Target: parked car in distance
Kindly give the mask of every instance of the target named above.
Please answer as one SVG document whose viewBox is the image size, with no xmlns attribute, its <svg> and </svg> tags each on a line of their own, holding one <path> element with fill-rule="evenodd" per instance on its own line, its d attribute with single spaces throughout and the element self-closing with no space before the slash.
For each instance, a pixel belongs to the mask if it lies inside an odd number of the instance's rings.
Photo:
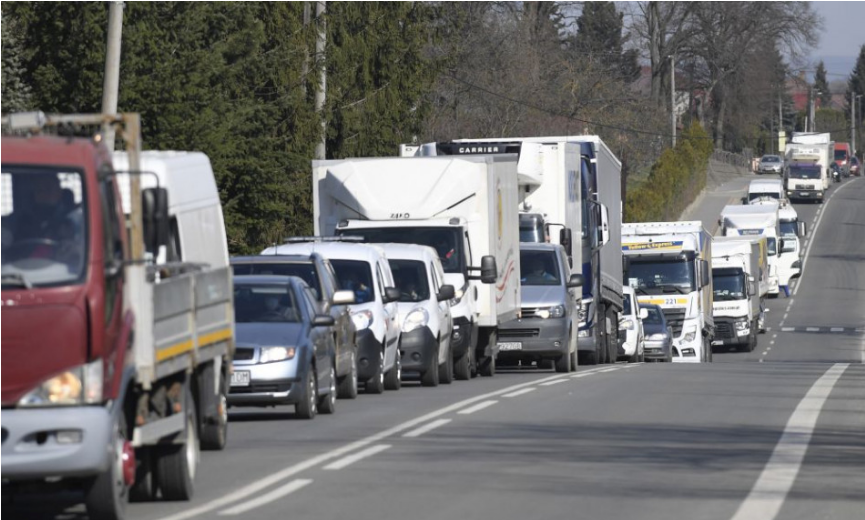
<svg viewBox="0 0 865 520">
<path fill-rule="evenodd" d="M 639 362 L 643 361 L 644 351 L 644 329 L 642 321 L 647 312 L 639 307 L 633 287 L 623 287 L 623 309 L 619 323 L 619 335 L 620 349 L 618 355 L 620 359 L 625 359 L 631 362 Z"/>
<path fill-rule="evenodd" d="M 329 414 L 334 412 L 337 392 L 337 380 L 335 364 L 334 321 L 332 316 L 318 312 L 314 297 L 305 282 L 298 277 L 250 275 L 234 277 L 234 300 L 237 346 L 234 356 L 228 405 L 233 406 L 269 406 L 294 404 L 297 418 L 312 419 L 319 412 Z"/>
<path fill-rule="evenodd" d="M 850 175 L 859 176 L 860 174 L 860 161 L 857 156 L 853 156 L 850 160 Z"/>
<path fill-rule="evenodd" d="M 642 320 L 645 335 L 644 360 L 651 361 L 672 362 L 672 329 L 668 324 L 660 306 L 653 304 L 641 304 L 641 314 L 643 309 L 646 311 Z"/>
<path fill-rule="evenodd" d="M 564 248 L 560 245 L 544 243 L 520 243 L 521 314 L 518 318 L 500 324 L 498 331 L 498 353 L 496 362 L 503 366 L 536 361 L 539 367 L 554 363 L 556 372 L 569 372 L 575 370 L 577 365 L 577 336 L 582 293 L 576 289 L 583 285 L 583 275 L 572 274 Z"/>
<path fill-rule="evenodd" d="M 452 285 L 444 284 L 444 272 L 437 250 L 427 246 L 391 243 L 378 245 L 385 251 L 399 295 L 398 306 L 400 319 L 398 324 L 401 331 L 399 353 L 403 371 L 419 372 L 422 386 L 436 386 L 440 383 L 449 384 L 454 380 L 454 363 L 451 341 L 453 322 L 449 301 L 455 297 L 455 291 Z M 469 368 L 466 362 L 463 370 L 467 376 Z"/>
<path fill-rule="evenodd" d="M 298 237 L 274 248 L 267 248 L 261 255 L 286 254 L 307 254 L 318 253 L 328 259 L 334 270 L 340 289 L 354 291 L 355 302 L 351 307 L 351 316 L 357 331 L 358 359 L 358 380 L 364 382 L 366 393 L 381 394 L 385 389 L 394 390 L 400 389 L 401 365 L 398 349 L 400 334 L 398 308 L 399 291 L 395 288 L 392 273 L 384 251 L 379 247 L 336 237 Z"/>
<path fill-rule="evenodd" d="M 783 165 L 783 161 L 781 157 L 777 155 L 763 155 L 758 163 L 757 172 L 758 174 L 769 173 L 775 173 L 780 175 L 782 173 Z"/>
<path fill-rule="evenodd" d="M 338 381 L 338 397 L 344 399 L 354 399 L 358 393 L 358 371 L 357 332 L 350 314 L 349 305 L 355 302 L 354 292 L 348 291 L 341 291 L 332 266 L 329 261 L 317 253 L 298 255 L 267 255 L 232 257 L 230 261 L 235 276 L 258 275 L 298 276 L 307 284 L 315 298 L 318 313 L 331 315 L 335 321 L 334 329 L 336 336 L 336 366 Z"/>
</svg>

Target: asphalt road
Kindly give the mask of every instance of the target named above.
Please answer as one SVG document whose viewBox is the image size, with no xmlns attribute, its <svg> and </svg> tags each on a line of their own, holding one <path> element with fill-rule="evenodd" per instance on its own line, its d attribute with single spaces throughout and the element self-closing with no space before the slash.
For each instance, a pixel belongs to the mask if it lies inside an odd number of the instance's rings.
<svg viewBox="0 0 865 520">
<path fill-rule="evenodd" d="M 809 519 L 863 519 L 865 511 L 865 179 L 854 179 L 832 188 L 827 204 L 795 206 L 810 227 L 804 274 L 791 297 L 769 300 L 768 330 L 752 353 L 715 353 L 715 363 L 702 365 L 647 364 L 581 367 L 575 375 L 532 370 L 500 372 L 495 376 L 428 389 L 409 382 L 399 392 L 360 396 L 354 401 L 338 401 L 336 414 L 309 421 L 294 420 L 292 410 L 232 410 L 229 445 L 224 452 L 205 452 L 198 470 L 196 496 L 192 502 L 131 504 L 130 517 L 139 520 L 179 520 L 187 518 L 324 519 L 494 519 L 558 518 L 667 520 L 677 518 L 732 520 Z M 79 509 L 55 499 L 3 504 L 10 518 L 77 518 Z M 718 188 L 704 209 L 707 226 L 718 218 L 710 206 L 736 196 L 748 178 Z"/>
</svg>

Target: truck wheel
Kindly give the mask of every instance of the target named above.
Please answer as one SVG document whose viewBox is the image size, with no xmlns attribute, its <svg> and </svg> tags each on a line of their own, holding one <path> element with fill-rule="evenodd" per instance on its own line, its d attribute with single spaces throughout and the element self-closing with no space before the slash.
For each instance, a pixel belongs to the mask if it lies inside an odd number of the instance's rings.
<svg viewBox="0 0 865 520">
<path fill-rule="evenodd" d="M 457 380 L 469 380 L 471 376 L 470 355 L 468 351 L 454 360 L 454 375 Z"/>
<path fill-rule="evenodd" d="M 335 361 L 332 360 L 330 374 L 330 385 L 328 394 L 320 397 L 319 396 L 318 409 L 322 414 L 332 414 L 335 412 L 335 408 L 337 396 Z"/>
<path fill-rule="evenodd" d="M 215 417 L 202 417 L 200 425 L 201 448 L 205 450 L 223 450 L 227 441 L 228 418 L 227 397 L 228 390 L 225 377 L 221 374 L 218 385 L 217 408 Z M 214 366 L 211 362 L 201 374 L 200 378 L 214 378 Z"/>
<path fill-rule="evenodd" d="M 571 358 L 570 354 L 562 354 L 555 362 L 555 371 L 558 373 L 566 373 L 571 372 Z"/>
<path fill-rule="evenodd" d="M 316 369 L 314 364 L 311 363 L 301 383 L 305 389 L 301 394 L 297 404 L 295 404 L 295 413 L 298 418 L 307 420 L 312 419 L 317 415 L 317 407 L 318 399 Z"/>
<path fill-rule="evenodd" d="M 186 430 L 186 438 L 183 444 L 163 447 L 158 453 L 156 460 L 156 474 L 163 500 L 188 500 L 193 496 L 195 475 L 200 456 L 200 448 L 196 420 L 196 409 L 195 402 L 187 385 L 185 400 Z"/>
<path fill-rule="evenodd" d="M 483 357 L 478 359 L 478 371 L 481 376 L 488 377 L 494 377 L 496 369 L 495 356 L 495 352 L 491 355 L 489 356 L 484 355 Z M 497 333 L 493 329 L 484 339 L 484 347 L 490 347 L 489 351 L 493 352 L 497 339 Z"/>
<path fill-rule="evenodd" d="M 352 351 L 350 362 L 350 373 L 342 377 L 340 381 L 337 393 L 337 397 L 341 399 L 355 399 L 358 394 L 358 381 L 357 374 L 356 353 Z"/>
<path fill-rule="evenodd" d="M 428 365 L 421 377 L 421 382 L 422 386 L 431 387 L 435 387 L 439 385 L 439 375 L 440 375 L 438 367 L 438 348 L 433 352 L 428 363 Z"/>
<path fill-rule="evenodd" d="M 452 384 L 454 376 L 453 363 L 452 357 L 448 354 L 444 363 L 438 366 L 439 374 L 439 379 L 442 384 Z"/>
<path fill-rule="evenodd" d="M 119 520 L 124 518 L 129 497 L 129 485 L 124 474 L 124 466 L 134 462 L 134 452 L 127 438 L 127 429 L 125 415 L 121 410 L 113 428 L 111 457 L 108 468 L 94 479 L 86 493 L 86 507 L 89 518 L 96 520 Z M 128 461 L 129 457 L 132 457 L 132 461 Z"/>
<path fill-rule="evenodd" d="M 395 366 L 385 375 L 384 388 L 393 391 L 401 389 L 401 355 L 398 350 L 396 353 Z"/>
<path fill-rule="evenodd" d="M 379 361 L 377 369 L 374 375 L 366 383 L 365 392 L 371 394 L 380 394 L 384 392 L 384 351 L 380 351 L 379 356 Z"/>
<path fill-rule="evenodd" d="M 135 453 L 136 462 L 135 481 L 130 489 L 130 502 L 145 502 L 154 500 L 156 498 L 157 484 L 155 478 L 153 464 L 153 449 L 149 447 L 143 447 L 137 449 Z"/>
</svg>

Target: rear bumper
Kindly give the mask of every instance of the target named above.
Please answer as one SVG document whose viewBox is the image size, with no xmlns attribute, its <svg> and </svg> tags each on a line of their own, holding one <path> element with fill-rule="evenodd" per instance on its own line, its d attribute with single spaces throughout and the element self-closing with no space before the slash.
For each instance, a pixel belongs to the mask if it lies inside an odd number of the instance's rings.
<svg viewBox="0 0 865 520">
<path fill-rule="evenodd" d="M 400 351 L 402 370 L 407 371 L 416 371 L 423 372 L 427 370 L 431 365 L 430 361 L 436 356 L 438 344 L 437 339 L 428 327 L 421 327 L 410 332 L 401 334 L 399 351 Z"/>
<path fill-rule="evenodd" d="M 101 473 L 108 467 L 111 447 L 112 415 L 107 408 L 82 406 L 66 408 L 25 409 L 4 410 L 2 414 L 2 479 L 7 480 L 30 480 L 48 477 L 88 477 Z M 58 442 L 58 432 L 75 431 L 80 432 L 80 442 L 66 444 Z"/>
<path fill-rule="evenodd" d="M 565 318 L 557 318 L 539 319 L 532 318 L 511 320 L 499 326 L 497 341 L 499 345 L 498 358 L 517 358 L 526 356 L 551 357 L 557 358 L 564 354 L 568 353 L 569 320 Z M 507 350 L 501 346 L 506 343 L 519 344 L 520 348 L 516 350 Z"/>
</svg>

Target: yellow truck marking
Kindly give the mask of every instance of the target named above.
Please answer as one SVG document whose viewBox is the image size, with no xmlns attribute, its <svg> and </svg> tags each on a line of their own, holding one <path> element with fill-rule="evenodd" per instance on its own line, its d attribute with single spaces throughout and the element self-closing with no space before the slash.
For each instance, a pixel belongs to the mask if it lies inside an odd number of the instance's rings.
<svg viewBox="0 0 865 520">
<path fill-rule="evenodd" d="M 167 359 L 180 355 L 193 349 L 193 340 L 186 340 L 164 348 L 159 350 L 156 355 L 157 362 L 161 362 Z M 198 347 L 204 347 L 232 337 L 232 331 L 230 327 L 217 331 L 201 335 L 198 339 Z"/>
</svg>

